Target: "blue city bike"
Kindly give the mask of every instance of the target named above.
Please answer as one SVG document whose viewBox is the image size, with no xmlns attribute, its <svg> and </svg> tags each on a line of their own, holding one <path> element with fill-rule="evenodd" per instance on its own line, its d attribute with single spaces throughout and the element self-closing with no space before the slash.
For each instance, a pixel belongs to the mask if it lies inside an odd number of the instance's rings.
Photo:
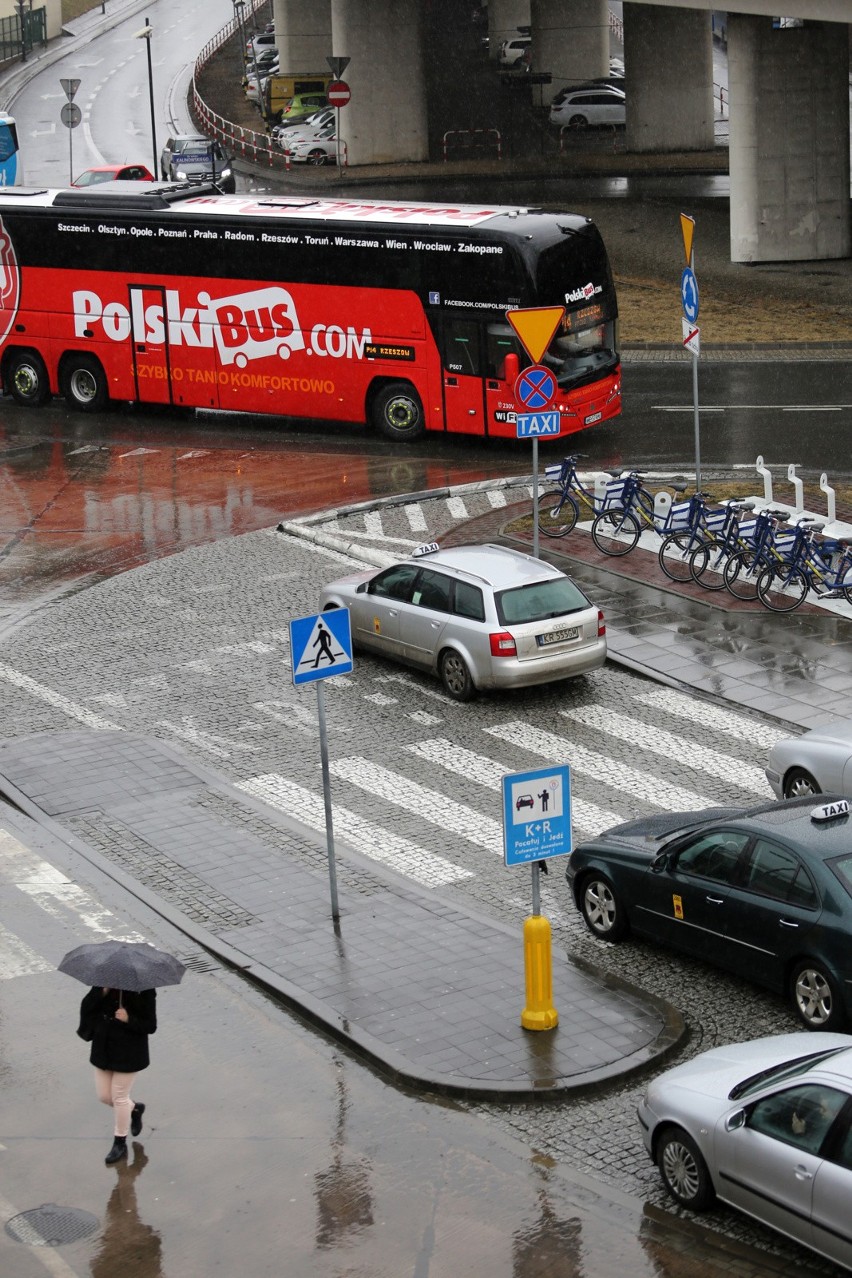
<svg viewBox="0 0 852 1278">
<path fill-rule="evenodd" d="M 545 479 L 556 481 L 558 487 L 547 490 L 539 500 L 538 529 L 544 535 L 551 538 L 560 538 L 571 532 L 581 517 L 581 507 L 584 508 L 582 518 L 591 520 L 597 512 L 597 499 L 594 489 L 586 486 L 577 473 L 577 461 L 587 458 L 586 454 L 577 454 L 563 458 L 562 464 L 545 467 Z"/>
</svg>

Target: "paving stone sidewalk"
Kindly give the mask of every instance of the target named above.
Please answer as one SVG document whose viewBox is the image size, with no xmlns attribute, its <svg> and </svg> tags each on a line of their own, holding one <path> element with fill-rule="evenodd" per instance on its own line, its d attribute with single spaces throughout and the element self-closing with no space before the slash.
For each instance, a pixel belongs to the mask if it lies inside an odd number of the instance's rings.
<svg viewBox="0 0 852 1278">
<path fill-rule="evenodd" d="M 158 910 L 200 944 L 279 995 L 289 1005 L 398 1080 L 428 1090 L 469 1096 L 514 1097 L 571 1090 L 628 1072 L 666 1054 L 685 1032 L 680 1014 L 662 1002 L 560 958 L 554 965 L 554 1002 L 561 1018 L 557 1029 L 527 1032 L 519 1024 L 525 995 L 522 934 L 433 892 L 419 891 L 392 870 L 383 875 L 345 844 L 337 843 L 340 927 L 332 926 L 325 850 L 312 833 L 156 740 L 128 733 L 85 729 L 10 740 L 0 745 L 0 792 Z M 264 816 L 262 840 L 247 828 L 260 811 Z"/>
</svg>

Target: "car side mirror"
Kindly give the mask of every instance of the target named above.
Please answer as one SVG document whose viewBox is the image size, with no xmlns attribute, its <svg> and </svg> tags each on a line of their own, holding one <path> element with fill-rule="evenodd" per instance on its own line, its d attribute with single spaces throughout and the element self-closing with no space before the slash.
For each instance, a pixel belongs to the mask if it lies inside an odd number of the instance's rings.
<svg viewBox="0 0 852 1278">
<path fill-rule="evenodd" d="M 725 1130 L 729 1132 L 740 1129 L 745 1125 L 746 1119 L 746 1109 L 738 1109 L 728 1116 L 725 1122 Z"/>
<path fill-rule="evenodd" d="M 650 868 L 655 872 L 661 872 L 667 869 L 669 864 L 669 858 L 667 852 L 661 852 L 652 860 Z"/>
<path fill-rule="evenodd" d="M 364 582 L 358 585 L 356 589 L 356 593 L 366 593 L 369 583 Z"/>
</svg>

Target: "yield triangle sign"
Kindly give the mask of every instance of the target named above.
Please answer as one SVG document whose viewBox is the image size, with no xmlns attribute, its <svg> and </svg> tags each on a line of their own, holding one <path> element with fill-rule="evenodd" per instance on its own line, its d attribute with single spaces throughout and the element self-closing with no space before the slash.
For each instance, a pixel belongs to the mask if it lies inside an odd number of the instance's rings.
<svg viewBox="0 0 852 1278">
<path fill-rule="evenodd" d="M 564 308 L 560 306 L 550 307 L 530 308 L 506 311 L 506 318 L 516 333 L 524 349 L 532 361 L 537 365 L 548 347 L 564 315 Z"/>
</svg>

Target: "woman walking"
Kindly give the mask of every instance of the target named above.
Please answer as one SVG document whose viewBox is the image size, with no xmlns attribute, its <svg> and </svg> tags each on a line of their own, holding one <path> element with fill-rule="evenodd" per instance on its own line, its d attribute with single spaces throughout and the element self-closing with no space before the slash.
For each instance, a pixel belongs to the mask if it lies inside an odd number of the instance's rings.
<svg viewBox="0 0 852 1278">
<path fill-rule="evenodd" d="M 112 1165 L 127 1157 L 127 1135 L 140 1135 L 145 1105 L 132 1100 L 131 1091 L 137 1073 L 150 1064 L 148 1037 L 156 1031 L 156 992 L 154 988 L 136 992 L 96 986 L 82 999 L 78 1035 L 91 1043 L 90 1061 L 95 1070 L 97 1097 L 102 1103 L 113 1108 L 114 1116 L 114 1143 L 105 1159 L 106 1166 Z"/>
</svg>

